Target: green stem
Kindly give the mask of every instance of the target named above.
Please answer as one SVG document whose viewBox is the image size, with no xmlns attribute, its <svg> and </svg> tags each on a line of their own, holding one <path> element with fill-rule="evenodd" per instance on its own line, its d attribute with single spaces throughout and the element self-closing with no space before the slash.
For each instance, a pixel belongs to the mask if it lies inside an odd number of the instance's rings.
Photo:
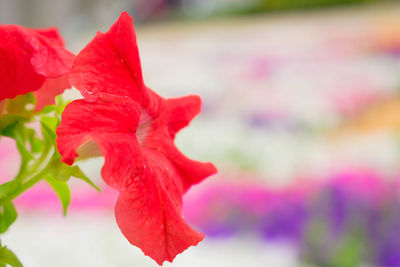
<svg viewBox="0 0 400 267">
<path fill-rule="evenodd" d="M 32 170 L 36 170 L 39 169 L 41 165 L 46 165 L 42 168 L 45 169 L 47 169 L 46 168 L 51 161 L 51 160 L 53 153 L 50 152 L 52 151 L 51 148 L 46 146 L 42 154 L 38 160 L 28 169 Z M 50 159 L 48 159 L 50 155 L 51 154 L 51 155 Z M 22 178 L 22 180 L 26 179 L 27 178 Z M 47 158 L 47 162 L 46 160 Z M 28 177 L 29 179 L 29 176 Z"/>
<path fill-rule="evenodd" d="M 8 196 L 0 201 L 0 206 L 1 206 L 13 200 L 24 192 L 30 188 L 46 176 L 48 170 L 49 169 L 45 168 L 42 170 L 24 183 L 23 183 L 19 189 L 19 190 Z"/>
<path fill-rule="evenodd" d="M 16 180 L 21 179 L 21 181 L 22 181 L 31 175 L 32 171 L 38 169 L 49 156 L 51 152 L 52 148 L 50 146 L 46 145 L 45 144 L 44 150 L 41 155 L 40 158 L 38 158 L 34 164 L 28 168 L 27 167 L 28 163 L 24 166 L 21 165 L 21 167 L 17 175 L 14 179 Z"/>
<path fill-rule="evenodd" d="M 48 153 L 52 150 L 50 149 L 45 149 L 45 154 L 44 152 L 38 161 L 34 166 L 35 166 L 39 169 L 40 165 L 45 165 L 40 169 L 42 170 L 33 175 L 29 176 L 28 177 L 24 183 L 19 187 L 18 191 L 15 192 L 11 194 L 5 198 L 0 200 L 0 206 L 1 206 L 13 200 L 20 195 L 33 186 L 41 180 L 46 176 L 49 170 L 48 166 L 51 162 L 54 153 Z"/>
</svg>

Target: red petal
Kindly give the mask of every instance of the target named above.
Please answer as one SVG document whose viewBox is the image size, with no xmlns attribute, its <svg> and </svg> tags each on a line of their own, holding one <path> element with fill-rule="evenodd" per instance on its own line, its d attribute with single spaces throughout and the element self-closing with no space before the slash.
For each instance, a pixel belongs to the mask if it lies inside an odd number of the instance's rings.
<svg viewBox="0 0 400 267">
<path fill-rule="evenodd" d="M 70 72 L 74 58 L 75 56 L 69 51 L 64 48 L 64 41 L 59 34 L 57 29 L 53 28 L 48 29 L 40 30 L 31 30 L 35 35 L 40 43 L 38 49 L 31 59 L 31 62 L 36 72 L 48 78 L 56 78 L 62 75 L 68 74 Z"/>
<path fill-rule="evenodd" d="M 168 124 L 169 132 L 172 138 L 174 138 L 176 133 L 181 129 L 187 126 L 190 122 L 201 110 L 201 100 L 199 96 L 194 95 L 190 95 L 184 97 L 167 99 L 165 104 L 166 106 L 166 111 L 168 114 Z"/>
<path fill-rule="evenodd" d="M 187 249 L 190 246 L 195 246 L 203 239 L 204 235 L 193 230 L 184 220 L 182 214 L 182 184 L 178 183 L 180 175 L 163 155 L 151 150 L 146 150 L 145 155 L 146 159 L 143 170 L 140 174 L 133 172 L 128 174 L 124 188 L 120 195 L 115 209 L 117 222 L 122 232 L 129 241 L 134 245 L 138 246 L 144 253 L 152 258 L 160 265 L 166 260 L 172 262 L 176 255 Z M 129 166 L 129 162 L 125 160 L 125 166 Z M 120 155 L 120 160 L 124 160 Z"/>
<path fill-rule="evenodd" d="M 0 82 L 2 89 L 0 92 L 0 100 L 7 98 L 12 98 L 18 95 L 27 93 L 39 89 L 43 84 L 46 78 L 55 78 L 64 75 L 68 73 L 72 64 L 73 54 L 68 51 L 62 46 L 63 41 L 55 29 L 43 30 L 31 30 L 15 25 L 2 25 L 0 28 Z"/>
<path fill-rule="evenodd" d="M 69 80 L 68 75 L 65 75 L 58 78 L 54 78 L 52 79 L 50 78 L 46 79 L 46 80 L 40 89 L 34 92 L 35 96 L 37 100 L 36 104 L 35 111 L 39 111 L 44 108 L 43 107 L 47 105 L 51 105 L 55 104 L 55 102 L 54 98 L 58 95 L 62 94 L 65 90 L 71 87 Z"/>
<path fill-rule="evenodd" d="M 37 73 L 34 69 L 31 63 L 32 54 L 36 53 L 37 41 L 35 37 L 26 29 L 22 27 L 13 25 L 11 26 L 0 26 L 0 82 L 1 86 L 0 95 L 0 100 L 7 98 L 13 98 L 18 95 L 27 93 L 36 90 L 44 83 L 45 77 Z"/>
<path fill-rule="evenodd" d="M 155 195 L 159 189 L 155 188 L 146 188 L 154 191 L 151 199 L 145 198 L 130 199 L 129 196 L 125 197 L 125 194 L 121 194 L 119 198 L 115 209 L 117 222 L 119 227 L 124 235 L 130 243 L 140 248 L 144 254 L 152 258 L 160 265 L 165 261 L 172 262 L 176 255 L 182 252 L 191 246 L 195 246 L 204 238 L 204 234 L 194 231 L 184 220 L 181 215 L 171 208 L 169 203 L 164 203 L 168 198 L 164 193 L 160 194 L 159 204 L 149 209 L 142 206 L 150 201 L 149 205 L 153 205 L 157 200 Z"/>
<path fill-rule="evenodd" d="M 129 131 L 128 123 L 132 123 L 131 128 L 137 127 L 132 122 L 132 118 L 139 118 L 138 109 L 126 110 L 120 105 L 114 105 L 110 102 L 98 99 L 95 103 L 78 100 L 69 104 L 63 114 L 62 122 L 57 131 L 57 144 L 64 161 L 70 164 L 77 155 L 76 151 L 79 146 L 89 139 L 93 139 L 99 146 L 105 157 L 105 162 L 102 172 L 103 179 L 111 186 L 118 189 L 121 193 L 116 206 L 116 216 L 117 222 L 122 232 L 131 243 L 141 248 L 143 252 L 161 264 L 165 260 L 172 261 L 176 255 L 190 246 L 195 245 L 202 240 L 203 235 L 190 228 L 184 220 L 181 213 L 182 205 L 182 196 L 184 188 L 180 173 L 168 160 L 165 156 L 157 151 L 140 147 L 133 131 Z"/>
<path fill-rule="evenodd" d="M 140 109 L 138 105 L 128 99 L 120 98 L 116 96 L 100 99 L 96 102 L 88 102 L 84 100 L 77 100 L 68 104 L 62 115 L 62 121 L 60 125 L 57 129 L 57 147 L 65 163 L 72 164 L 77 155 L 76 150 L 84 143 L 93 138 L 97 135 L 105 132 L 112 133 L 131 133 L 133 136 L 139 122 L 140 113 Z M 127 105 L 120 105 L 121 101 Z"/>
<path fill-rule="evenodd" d="M 65 43 L 59 32 L 57 28 L 49 28 L 45 29 L 31 29 L 33 30 L 38 34 L 42 35 L 42 36 L 46 37 L 49 42 L 53 42 L 53 44 L 59 46 L 64 47 L 65 45 Z"/>
<path fill-rule="evenodd" d="M 138 49 L 136 41 L 136 35 L 134 30 L 132 18 L 124 11 L 119 19 L 110 29 L 108 33 L 97 33 L 96 37 L 78 54 L 73 66 L 71 77 L 71 82 L 73 86 L 80 90 L 83 96 L 90 101 L 94 100 L 101 94 L 108 94 L 124 96 L 128 97 L 140 103 L 142 99 L 147 97 L 147 90 L 143 83 L 142 73 L 141 69 Z"/>
<path fill-rule="evenodd" d="M 213 164 L 208 162 L 206 163 L 198 161 L 192 160 L 187 157 L 178 150 L 172 141 L 165 140 L 163 144 L 163 149 L 165 154 L 175 167 L 181 174 L 181 177 L 184 188 L 185 193 L 191 186 L 200 182 L 209 176 L 217 173 L 217 169 Z"/>
<path fill-rule="evenodd" d="M 149 90 L 150 99 L 159 99 L 154 101 L 162 102 L 163 105 L 161 109 L 158 113 L 159 117 L 155 118 L 152 126 L 143 140 L 141 145 L 158 151 L 162 153 L 172 162 L 174 166 L 179 172 L 185 191 L 189 189 L 191 185 L 199 183 L 207 177 L 217 172 L 217 170 L 213 164 L 209 163 L 205 163 L 189 159 L 177 149 L 173 141 L 176 133 L 182 128 L 188 125 L 193 118 L 200 112 L 201 106 L 201 99 L 197 96 L 192 95 L 178 98 L 164 99 Z"/>
</svg>

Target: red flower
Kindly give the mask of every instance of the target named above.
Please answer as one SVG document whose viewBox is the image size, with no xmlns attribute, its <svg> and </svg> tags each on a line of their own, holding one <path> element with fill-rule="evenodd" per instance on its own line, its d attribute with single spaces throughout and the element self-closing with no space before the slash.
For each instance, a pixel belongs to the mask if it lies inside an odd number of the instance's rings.
<svg viewBox="0 0 400 267">
<path fill-rule="evenodd" d="M 37 99 L 37 110 L 41 109 L 44 105 L 53 104 L 55 96 L 61 93 L 70 86 L 69 82 L 66 76 L 70 71 L 74 57 L 73 54 L 64 48 L 64 42 L 55 28 L 39 30 L 29 29 L 16 25 L 0 25 L 0 84 L 1 88 L 0 95 L 0 101 L 6 98 L 13 98 L 19 95 L 35 91 Z"/>
<path fill-rule="evenodd" d="M 200 111 L 201 102 L 199 97 L 191 96 L 169 99 L 163 98 L 144 85 L 137 43 L 132 19 L 125 11 L 107 33 L 99 33 L 77 56 L 73 66 L 70 79 L 72 84 L 81 91 L 84 99 L 74 101 L 67 106 L 63 114 L 62 122 L 57 130 L 57 146 L 64 162 L 71 164 L 77 156 L 84 156 L 85 148 L 90 147 L 91 140 L 97 143 L 106 160 L 102 170 L 102 177 L 107 184 L 119 190 L 120 194 L 115 208 L 116 220 L 122 232 L 128 240 L 161 265 L 165 260 L 172 261 L 180 253 L 191 245 L 195 245 L 203 239 L 203 235 L 192 229 L 184 220 L 182 214 L 182 194 L 191 187 L 217 171 L 211 163 L 203 163 L 188 159 L 176 148 L 173 142 L 176 133 L 188 124 Z"/>
</svg>

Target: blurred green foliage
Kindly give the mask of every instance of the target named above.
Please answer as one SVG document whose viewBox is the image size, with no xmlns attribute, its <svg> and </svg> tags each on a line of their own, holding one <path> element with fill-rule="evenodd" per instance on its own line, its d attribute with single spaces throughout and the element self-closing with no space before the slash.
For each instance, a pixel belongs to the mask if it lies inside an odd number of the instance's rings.
<svg viewBox="0 0 400 267">
<path fill-rule="evenodd" d="M 234 14 L 258 13 L 269 12 L 273 12 L 293 10 L 305 10 L 325 7 L 329 7 L 347 5 L 371 3 L 391 2 L 395 2 L 397 0 L 260 0 L 256 1 L 252 4 L 235 8 L 229 8 L 221 13 Z"/>
</svg>

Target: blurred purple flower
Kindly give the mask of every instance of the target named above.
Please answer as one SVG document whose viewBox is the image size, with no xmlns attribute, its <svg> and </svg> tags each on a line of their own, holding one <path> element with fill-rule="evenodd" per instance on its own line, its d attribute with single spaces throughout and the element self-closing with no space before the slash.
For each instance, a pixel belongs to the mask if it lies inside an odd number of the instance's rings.
<svg viewBox="0 0 400 267">
<path fill-rule="evenodd" d="M 260 230 L 266 240 L 277 241 L 281 240 L 288 241 L 296 242 L 297 243 L 302 240 L 306 224 L 308 217 L 308 212 L 306 207 L 304 203 L 295 203 L 289 200 L 287 201 L 281 198 L 281 203 L 270 210 L 269 213 L 262 216 L 260 223 Z"/>
<path fill-rule="evenodd" d="M 311 179 L 305 184 L 298 183 L 279 190 L 265 186 L 240 184 L 215 184 L 201 192 L 197 196 L 188 199 L 184 211 L 188 220 L 210 236 L 229 236 L 237 234 L 252 233 L 257 235 L 269 242 L 285 241 L 295 243 L 306 260 L 322 266 L 333 264 L 338 257 L 350 257 L 348 261 L 357 264 L 368 262 L 375 266 L 390 267 L 400 266 L 400 197 L 400 178 L 399 186 L 377 172 L 367 169 L 351 169 L 331 174 L 327 179 Z"/>
</svg>

